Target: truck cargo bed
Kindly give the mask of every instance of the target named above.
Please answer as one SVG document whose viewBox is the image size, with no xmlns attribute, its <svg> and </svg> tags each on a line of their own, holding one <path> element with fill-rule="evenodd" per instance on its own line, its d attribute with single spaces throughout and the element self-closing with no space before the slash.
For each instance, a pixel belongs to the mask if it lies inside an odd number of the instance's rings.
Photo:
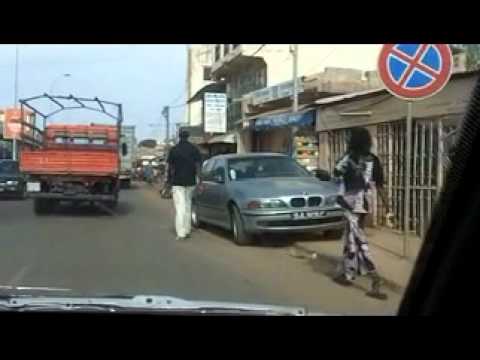
<svg viewBox="0 0 480 360">
<path fill-rule="evenodd" d="M 93 175 L 98 176 L 117 176 L 119 172 L 119 155 L 117 151 L 109 148 L 101 149 L 100 148 L 87 150 L 83 149 L 51 149 L 46 148 L 35 150 L 23 150 L 20 156 L 20 168 L 22 172 L 29 174 Z"/>
</svg>

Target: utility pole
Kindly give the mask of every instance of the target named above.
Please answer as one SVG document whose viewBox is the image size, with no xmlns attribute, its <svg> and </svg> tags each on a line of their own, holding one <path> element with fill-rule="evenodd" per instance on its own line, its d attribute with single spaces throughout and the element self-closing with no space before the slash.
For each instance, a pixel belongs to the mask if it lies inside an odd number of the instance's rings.
<svg viewBox="0 0 480 360">
<path fill-rule="evenodd" d="M 191 86 L 192 66 L 192 60 L 193 62 L 192 52 L 193 50 L 191 45 L 188 45 L 187 48 L 187 85 L 187 101 L 190 99 L 191 95 Z M 187 114 L 186 118 L 189 125 L 191 124 L 191 109 L 190 104 L 187 104 L 186 112 Z"/>
<path fill-rule="evenodd" d="M 18 89 L 19 67 L 19 45 L 16 45 L 15 50 L 15 70 L 14 91 L 14 107 L 17 108 L 18 102 Z M 17 140 L 14 138 L 12 141 L 12 158 L 13 160 L 17 160 Z"/>
<path fill-rule="evenodd" d="M 298 110 L 298 74 L 297 76 L 298 70 L 298 44 L 294 44 L 291 46 L 291 50 L 293 58 L 293 113 L 296 113 Z"/>
<path fill-rule="evenodd" d="M 20 46 L 16 45 L 15 50 L 15 74 L 14 93 L 14 105 L 16 108 L 18 101 L 18 88 L 19 68 L 19 47 Z"/>
<path fill-rule="evenodd" d="M 162 111 L 162 114 L 164 117 L 166 121 L 166 136 L 165 141 L 167 144 L 170 138 L 170 126 L 169 115 L 169 111 L 170 107 L 165 105 Z"/>
</svg>

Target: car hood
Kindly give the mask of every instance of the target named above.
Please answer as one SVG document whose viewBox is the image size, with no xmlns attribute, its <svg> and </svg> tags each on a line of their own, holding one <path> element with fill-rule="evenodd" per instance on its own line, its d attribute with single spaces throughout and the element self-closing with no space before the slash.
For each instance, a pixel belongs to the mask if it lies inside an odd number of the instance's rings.
<svg viewBox="0 0 480 360">
<path fill-rule="evenodd" d="M 309 194 L 333 195 L 338 193 L 338 187 L 333 183 L 320 181 L 316 178 L 312 177 L 296 178 L 288 177 L 290 178 L 262 178 L 243 180 L 233 182 L 232 185 L 234 192 L 239 192 L 248 197 L 265 198 L 274 197 L 303 195 L 306 191 Z"/>
</svg>

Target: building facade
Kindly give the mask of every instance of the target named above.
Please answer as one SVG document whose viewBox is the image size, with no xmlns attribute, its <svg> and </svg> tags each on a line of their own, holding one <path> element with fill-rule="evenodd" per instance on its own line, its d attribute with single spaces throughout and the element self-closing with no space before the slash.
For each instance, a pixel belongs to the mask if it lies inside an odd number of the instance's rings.
<svg viewBox="0 0 480 360">
<path fill-rule="evenodd" d="M 20 137 L 20 133 L 23 129 L 23 135 L 32 135 L 31 129 L 26 127 L 22 128 L 20 124 L 16 126 L 14 131 L 8 129 L 10 121 L 17 122 L 15 121 L 20 121 L 21 110 L 16 107 L 5 107 L 0 109 L 0 159 L 10 159 L 14 158 L 18 159 L 20 148 L 20 146 L 14 146 L 13 136 L 18 139 L 17 145 L 21 145 Z M 35 114 L 28 110 L 24 109 L 23 117 L 23 121 L 30 124 L 34 124 L 35 120 Z M 16 116 L 20 116 L 17 119 Z M 11 115 L 16 114 L 18 115 Z"/>
<path fill-rule="evenodd" d="M 212 66 L 212 75 L 215 80 L 224 82 L 228 101 L 227 116 L 228 130 L 236 134 L 237 150 L 239 152 L 285 149 L 292 151 L 289 139 L 291 131 L 287 127 L 259 132 L 251 132 L 240 123 L 246 118 L 291 106 L 293 91 L 293 58 L 291 45 L 285 44 L 214 44 L 214 62 Z M 336 93 L 328 87 L 335 82 L 349 82 L 353 75 L 355 83 L 359 83 L 365 71 L 375 69 L 377 58 L 381 45 L 302 45 L 298 45 L 297 72 L 299 79 L 300 102 L 306 104 L 316 96 L 325 96 Z M 310 113 L 306 115 L 297 114 L 285 121 L 299 121 L 304 123 L 314 116 Z M 310 83 L 303 81 L 311 74 L 322 74 L 322 79 L 309 78 Z M 315 79 L 327 85 L 322 89 L 315 88 Z M 332 68 L 344 68 L 336 73 Z M 354 86 L 353 90 L 363 89 Z M 311 137 L 306 134 L 304 138 Z M 313 129 L 313 123 L 309 126 Z"/>
<path fill-rule="evenodd" d="M 187 74 L 186 79 L 187 97 L 187 101 L 193 98 L 196 93 L 207 85 L 213 83 L 211 76 L 211 69 L 213 62 L 213 45 L 205 44 L 196 44 L 187 46 Z M 185 123 L 189 126 L 199 126 L 202 122 L 202 113 L 203 109 L 201 101 L 195 101 L 187 103 L 185 114 Z"/>
</svg>

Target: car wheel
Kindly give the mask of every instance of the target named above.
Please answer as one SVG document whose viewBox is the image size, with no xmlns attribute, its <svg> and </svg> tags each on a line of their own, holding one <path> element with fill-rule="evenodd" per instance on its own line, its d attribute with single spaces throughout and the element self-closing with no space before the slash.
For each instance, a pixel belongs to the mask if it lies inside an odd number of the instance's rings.
<svg viewBox="0 0 480 360">
<path fill-rule="evenodd" d="M 19 195 L 20 200 L 25 200 L 27 197 L 26 185 L 23 185 Z"/>
<path fill-rule="evenodd" d="M 105 203 L 106 207 L 110 209 L 111 210 L 113 210 L 117 208 L 118 204 L 118 197 L 117 199 L 109 201 L 106 201 Z"/>
<path fill-rule="evenodd" d="M 120 185 L 121 189 L 130 189 L 131 185 L 131 180 L 129 179 L 124 180 L 126 179 L 120 181 Z"/>
<path fill-rule="evenodd" d="M 44 199 L 36 198 L 38 199 L 34 199 L 34 210 L 37 215 L 43 215 L 48 213 L 52 211 L 54 206 L 54 202 L 50 199 Z"/>
<path fill-rule="evenodd" d="M 330 239 L 340 240 L 343 236 L 344 232 L 344 229 L 338 229 L 334 230 L 327 230 L 325 233 L 325 237 L 329 238 Z"/>
<path fill-rule="evenodd" d="M 203 224 L 199 219 L 198 216 L 198 205 L 194 204 L 192 204 L 191 219 L 193 227 L 197 228 L 201 228 Z"/>
<path fill-rule="evenodd" d="M 237 207 L 233 205 L 231 212 L 232 229 L 233 235 L 233 241 L 238 245 L 243 246 L 252 244 L 253 240 L 253 237 L 245 231 L 244 224 L 239 211 Z"/>
</svg>

